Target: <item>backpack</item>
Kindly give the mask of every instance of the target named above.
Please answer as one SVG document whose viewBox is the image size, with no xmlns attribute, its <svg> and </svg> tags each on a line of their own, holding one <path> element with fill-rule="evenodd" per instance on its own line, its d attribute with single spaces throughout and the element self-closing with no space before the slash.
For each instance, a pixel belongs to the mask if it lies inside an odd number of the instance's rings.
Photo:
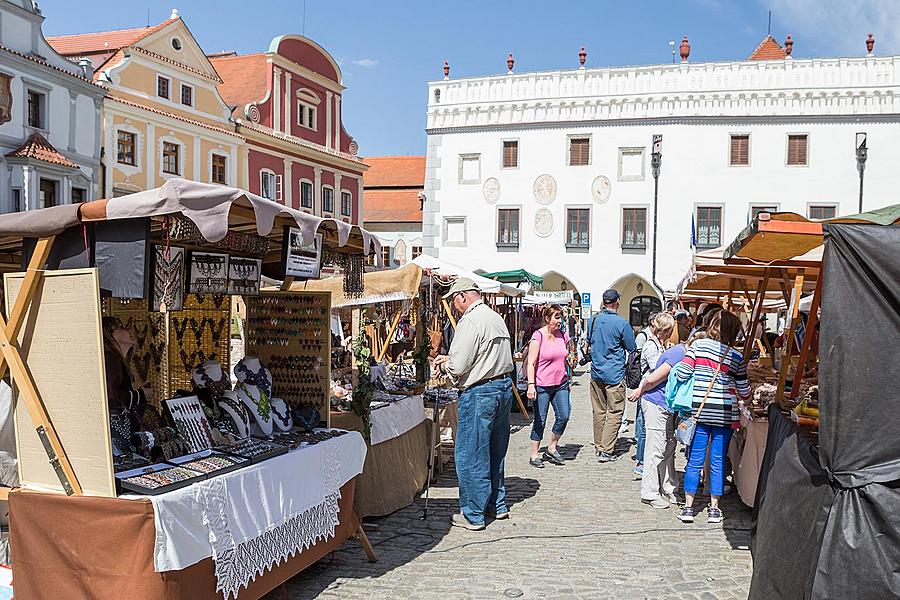
<svg viewBox="0 0 900 600">
<path fill-rule="evenodd" d="M 641 350 L 636 350 L 630 354 L 626 362 L 625 373 L 625 379 L 626 387 L 630 389 L 637 389 L 641 382 L 643 375 L 641 368 Z"/>
</svg>

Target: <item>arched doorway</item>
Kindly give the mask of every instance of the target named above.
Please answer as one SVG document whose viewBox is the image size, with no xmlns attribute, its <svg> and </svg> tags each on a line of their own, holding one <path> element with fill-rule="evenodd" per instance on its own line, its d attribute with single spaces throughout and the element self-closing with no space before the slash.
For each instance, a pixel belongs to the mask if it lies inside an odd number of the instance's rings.
<svg viewBox="0 0 900 600">
<path fill-rule="evenodd" d="M 610 287 L 617 290 L 620 295 L 620 301 L 619 314 L 628 320 L 633 327 L 639 328 L 649 312 L 653 310 L 661 310 L 663 299 L 653 285 L 647 279 L 632 273 L 617 279 Z"/>
<path fill-rule="evenodd" d="M 543 274 L 544 279 L 541 289 L 547 291 L 572 291 L 575 298 L 578 299 L 580 295 L 577 287 L 571 279 L 556 271 L 549 271 Z"/>
</svg>

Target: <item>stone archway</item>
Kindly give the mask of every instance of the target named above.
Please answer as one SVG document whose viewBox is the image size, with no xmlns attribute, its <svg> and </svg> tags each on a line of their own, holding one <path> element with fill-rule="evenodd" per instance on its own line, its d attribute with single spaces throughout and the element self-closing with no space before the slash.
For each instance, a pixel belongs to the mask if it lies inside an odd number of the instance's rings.
<svg viewBox="0 0 900 600">
<path fill-rule="evenodd" d="M 639 318 L 632 319 L 631 310 L 632 303 L 640 298 L 648 298 L 647 302 L 642 303 L 638 300 L 637 303 L 643 306 L 650 303 L 663 305 L 664 299 L 659 293 L 657 289 L 645 278 L 633 273 L 618 278 L 614 283 L 608 287 L 618 291 L 620 295 L 620 304 L 618 312 L 621 316 L 630 322 L 634 320 L 639 322 L 631 324 L 635 327 L 640 327 Z"/>
<path fill-rule="evenodd" d="M 581 302 L 578 299 L 580 296 L 577 285 L 569 278 L 559 272 L 551 270 L 543 274 L 544 280 L 541 289 L 545 291 L 564 291 L 569 290 L 573 292 L 576 302 Z"/>
</svg>

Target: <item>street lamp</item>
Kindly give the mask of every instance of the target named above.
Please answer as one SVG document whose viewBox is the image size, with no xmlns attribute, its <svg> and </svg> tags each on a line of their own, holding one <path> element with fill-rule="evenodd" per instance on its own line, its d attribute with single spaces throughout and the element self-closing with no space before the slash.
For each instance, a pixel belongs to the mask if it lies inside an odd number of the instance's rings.
<svg viewBox="0 0 900 600">
<path fill-rule="evenodd" d="M 859 174 L 859 213 L 863 213 L 863 187 L 865 166 L 867 159 L 867 134 L 864 132 L 858 132 L 856 135 L 856 142 L 855 147 L 857 167 Z"/>
<path fill-rule="evenodd" d="M 657 266 L 657 244 L 658 184 L 660 172 L 662 156 L 662 134 L 657 134 L 652 136 L 651 169 L 654 180 L 653 230 L 652 253 L 652 281 L 654 286 L 662 293 L 664 293 L 661 287 L 657 282 L 656 278 Z"/>
</svg>

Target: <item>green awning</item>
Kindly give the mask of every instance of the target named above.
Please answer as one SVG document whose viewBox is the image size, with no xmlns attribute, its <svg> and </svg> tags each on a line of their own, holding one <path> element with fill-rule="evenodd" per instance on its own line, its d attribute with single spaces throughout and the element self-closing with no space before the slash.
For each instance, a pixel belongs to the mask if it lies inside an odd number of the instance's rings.
<svg viewBox="0 0 900 600">
<path fill-rule="evenodd" d="M 522 269 L 502 271 L 487 273 L 482 274 L 484 277 L 504 283 L 520 283 L 529 282 L 533 285 L 538 286 L 543 284 L 543 277 L 534 274 Z"/>
</svg>

